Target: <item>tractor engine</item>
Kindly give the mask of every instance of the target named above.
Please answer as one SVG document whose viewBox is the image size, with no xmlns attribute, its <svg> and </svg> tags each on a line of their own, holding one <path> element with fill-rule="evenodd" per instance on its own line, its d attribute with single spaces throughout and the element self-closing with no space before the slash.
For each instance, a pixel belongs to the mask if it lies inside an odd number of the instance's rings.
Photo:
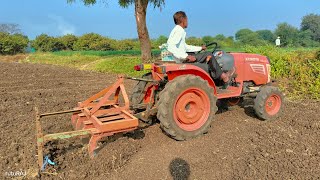
<svg viewBox="0 0 320 180">
<path fill-rule="evenodd" d="M 267 84 L 271 82 L 270 71 L 271 73 L 270 60 L 265 56 L 255 54 L 241 53 L 230 53 L 234 58 L 234 62 L 236 69 L 237 75 L 237 79 L 242 81 L 245 82 L 251 81 L 252 82 L 257 86 Z"/>
</svg>

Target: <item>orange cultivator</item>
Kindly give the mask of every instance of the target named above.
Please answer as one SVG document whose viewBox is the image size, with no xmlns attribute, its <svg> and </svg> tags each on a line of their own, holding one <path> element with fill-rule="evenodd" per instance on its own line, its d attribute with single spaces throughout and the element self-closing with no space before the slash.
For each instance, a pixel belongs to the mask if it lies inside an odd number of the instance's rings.
<svg viewBox="0 0 320 180">
<path fill-rule="evenodd" d="M 37 143 L 38 149 L 38 164 L 41 169 L 43 165 L 43 149 L 45 142 L 58 139 L 65 139 L 73 137 L 91 135 L 88 148 L 90 158 L 95 155 L 94 151 L 97 147 L 97 142 L 103 138 L 118 133 L 132 131 L 138 127 L 138 119 L 129 113 L 129 100 L 123 84 L 124 77 L 119 77 L 117 82 L 110 87 L 106 88 L 83 102 L 78 102 L 78 107 L 72 110 L 43 114 L 39 114 L 38 109 L 35 107 L 36 113 Z M 67 113 L 73 113 L 71 120 L 75 130 L 74 131 L 43 135 L 41 125 L 40 119 L 44 117 L 62 114 L 66 114 Z M 124 105 L 120 107 L 119 102 L 120 93 L 124 100 Z"/>
</svg>

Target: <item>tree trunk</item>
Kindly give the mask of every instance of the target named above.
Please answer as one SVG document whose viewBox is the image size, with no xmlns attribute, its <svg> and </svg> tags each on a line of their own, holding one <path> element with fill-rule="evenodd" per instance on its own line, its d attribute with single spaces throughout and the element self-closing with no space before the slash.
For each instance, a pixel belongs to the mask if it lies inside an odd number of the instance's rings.
<svg viewBox="0 0 320 180">
<path fill-rule="evenodd" d="M 147 27 L 146 22 L 146 14 L 149 0 L 135 0 L 135 13 L 137 28 L 138 35 L 140 43 L 141 51 L 142 56 L 141 56 L 143 64 L 145 62 L 146 62 L 151 59 L 151 44 Z"/>
</svg>

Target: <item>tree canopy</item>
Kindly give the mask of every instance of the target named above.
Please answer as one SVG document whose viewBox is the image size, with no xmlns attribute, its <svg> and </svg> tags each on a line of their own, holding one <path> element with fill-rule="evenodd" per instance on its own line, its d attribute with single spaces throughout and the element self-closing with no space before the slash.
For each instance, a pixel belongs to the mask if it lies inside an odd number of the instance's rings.
<svg viewBox="0 0 320 180">
<path fill-rule="evenodd" d="M 287 23 L 282 23 L 278 24 L 276 29 L 275 31 L 275 35 L 280 37 L 281 39 L 281 44 L 284 46 L 289 46 L 287 45 L 293 46 L 297 45 L 296 44 L 299 32 L 299 30 L 295 27 Z"/>
<path fill-rule="evenodd" d="M 259 38 L 269 42 L 272 43 L 274 42 L 275 38 L 275 36 L 271 30 L 259 30 L 255 32 L 258 34 Z"/>
<path fill-rule="evenodd" d="M 316 41 L 320 41 L 320 15 L 312 14 L 311 14 L 304 16 L 302 19 L 301 26 L 301 30 L 303 31 L 310 30 L 312 39 Z"/>
<path fill-rule="evenodd" d="M 263 43 L 263 41 L 259 38 L 259 34 L 258 33 L 253 31 L 249 29 L 242 29 L 238 31 L 235 35 L 236 40 L 243 44 L 252 45 L 264 44 Z"/>
</svg>

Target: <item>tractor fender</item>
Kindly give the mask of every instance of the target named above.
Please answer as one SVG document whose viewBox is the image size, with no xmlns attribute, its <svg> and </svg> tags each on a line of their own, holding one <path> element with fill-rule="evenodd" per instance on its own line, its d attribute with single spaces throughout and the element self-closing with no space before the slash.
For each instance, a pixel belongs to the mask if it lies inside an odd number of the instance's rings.
<svg viewBox="0 0 320 180">
<path fill-rule="evenodd" d="M 169 82 L 179 76 L 186 75 L 193 75 L 198 76 L 207 81 L 209 85 L 213 88 L 215 96 L 216 94 L 217 96 L 216 86 L 213 80 L 208 73 L 201 68 L 197 66 L 190 64 L 180 64 L 182 65 L 174 66 L 167 66 L 166 69 L 166 73 L 168 77 Z"/>
</svg>

